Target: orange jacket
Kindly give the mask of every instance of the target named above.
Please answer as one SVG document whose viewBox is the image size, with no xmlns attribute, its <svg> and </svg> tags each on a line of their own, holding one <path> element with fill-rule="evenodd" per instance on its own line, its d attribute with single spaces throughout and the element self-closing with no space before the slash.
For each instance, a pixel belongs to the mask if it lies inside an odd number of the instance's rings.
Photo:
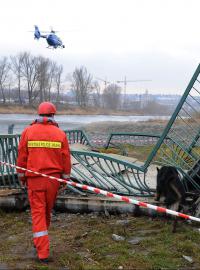
<svg viewBox="0 0 200 270">
<path fill-rule="evenodd" d="M 64 132 L 60 130 L 55 122 L 45 117 L 40 119 L 33 122 L 31 126 L 27 127 L 23 132 L 19 143 L 18 152 L 17 164 L 18 166 L 49 175 L 56 173 L 65 174 L 64 178 L 68 178 L 70 174 L 71 168 L 70 152 L 69 147 L 68 141 Z M 29 172 L 28 172 L 24 173 L 27 177 L 38 176 Z M 18 168 L 17 172 L 23 175 L 24 171 L 19 169 Z"/>
</svg>

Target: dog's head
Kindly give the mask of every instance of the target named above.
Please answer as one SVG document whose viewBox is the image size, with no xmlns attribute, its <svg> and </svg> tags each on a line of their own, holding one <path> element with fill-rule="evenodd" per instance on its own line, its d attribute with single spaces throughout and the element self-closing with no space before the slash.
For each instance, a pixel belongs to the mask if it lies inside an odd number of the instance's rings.
<svg viewBox="0 0 200 270">
<path fill-rule="evenodd" d="M 167 181 L 167 182 L 172 178 L 174 178 L 179 177 L 179 176 L 178 172 L 176 168 L 172 166 L 164 166 L 160 168 L 157 167 L 157 185 L 162 183 L 162 184 Z"/>
<path fill-rule="evenodd" d="M 157 167 L 157 179 L 156 194 L 156 198 L 159 199 L 160 195 L 164 193 L 167 189 L 167 187 L 172 179 L 179 178 L 179 176 L 178 172 L 176 168 L 172 166 L 164 166 L 160 168 Z"/>
</svg>

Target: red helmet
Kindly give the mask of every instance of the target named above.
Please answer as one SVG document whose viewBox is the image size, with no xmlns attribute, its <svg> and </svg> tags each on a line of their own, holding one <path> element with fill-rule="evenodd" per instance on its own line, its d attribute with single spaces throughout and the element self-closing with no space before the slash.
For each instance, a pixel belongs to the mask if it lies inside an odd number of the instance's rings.
<svg viewBox="0 0 200 270">
<path fill-rule="evenodd" d="M 38 110 L 38 114 L 40 115 L 44 114 L 46 115 L 51 114 L 55 114 L 56 112 L 56 108 L 54 104 L 50 102 L 43 102 L 39 105 Z"/>
</svg>

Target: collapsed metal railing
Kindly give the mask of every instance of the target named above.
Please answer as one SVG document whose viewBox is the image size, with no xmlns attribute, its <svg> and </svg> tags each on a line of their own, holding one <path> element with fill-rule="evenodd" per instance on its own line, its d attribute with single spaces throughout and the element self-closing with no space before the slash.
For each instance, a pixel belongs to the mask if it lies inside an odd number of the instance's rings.
<svg viewBox="0 0 200 270">
<path fill-rule="evenodd" d="M 72 176 L 76 178 L 81 183 L 89 184 L 115 192 L 119 194 L 134 195 L 139 195 L 148 196 L 153 194 L 154 190 L 149 188 L 146 182 L 144 170 L 137 165 L 127 161 L 120 160 L 119 157 L 114 157 L 104 154 L 86 151 L 79 151 L 71 150 L 73 168 L 72 169 Z M 10 163 L 11 164 L 16 164 L 17 151 L 20 135 L 2 135 L 0 138 L 0 148 L 1 150 L 0 155 L 1 161 Z M 20 188 L 20 183 L 17 176 L 15 168 L 2 165 L 0 167 L 0 188 Z M 79 140 L 73 140 L 71 136 L 70 142 L 76 143 L 81 141 Z M 77 189 L 72 190 L 82 194 L 82 192 Z M 77 136 L 73 137 L 73 138 L 77 138 Z"/>
<path fill-rule="evenodd" d="M 138 196 L 150 196 L 154 194 L 154 189 L 150 188 L 147 183 L 145 176 L 145 170 L 136 163 L 121 159 L 119 156 L 83 151 L 72 151 L 73 160 L 73 165 L 72 176 L 79 179 L 80 183 L 86 184 L 105 189 L 109 191 L 114 192 L 118 194 L 122 194 Z"/>
</svg>

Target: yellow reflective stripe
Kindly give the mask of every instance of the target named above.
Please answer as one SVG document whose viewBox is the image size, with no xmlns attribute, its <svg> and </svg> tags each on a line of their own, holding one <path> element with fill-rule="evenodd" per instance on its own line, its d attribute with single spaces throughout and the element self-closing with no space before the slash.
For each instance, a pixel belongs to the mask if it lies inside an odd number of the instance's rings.
<svg viewBox="0 0 200 270">
<path fill-rule="evenodd" d="M 43 141 L 28 141 L 28 147 L 33 148 L 38 148 L 36 147 L 43 148 L 61 148 L 61 142 Z"/>
</svg>

